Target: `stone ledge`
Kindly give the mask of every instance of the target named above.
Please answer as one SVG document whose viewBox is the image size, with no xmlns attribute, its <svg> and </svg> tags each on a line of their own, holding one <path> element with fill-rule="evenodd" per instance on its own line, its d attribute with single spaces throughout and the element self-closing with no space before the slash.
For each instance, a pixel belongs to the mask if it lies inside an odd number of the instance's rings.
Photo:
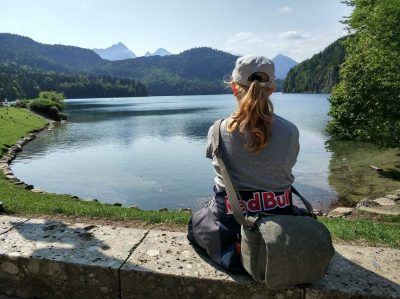
<svg viewBox="0 0 400 299">
<path fill-rule="evenodd" d="M 254 282 L 247 276 L 234 275 L 223 271 L 207 258 L 196 253 L 188 243 L 184 233 L 140 230 L 127 228 L 78 224 L 67 225 L 62 222 L 0 216 L 0 295 L 27 298 L 31 297 L 50 298 L 191 298 L 201 297 L 210 298 L 388 298 L 400 298 L 400 272 L 400 250 L 381 248 L 335 245 L 337 252 L 324 278 L 306 287 L 295 287 L 275 292 L 267 291 L 263 285 Z"/>
</svg>

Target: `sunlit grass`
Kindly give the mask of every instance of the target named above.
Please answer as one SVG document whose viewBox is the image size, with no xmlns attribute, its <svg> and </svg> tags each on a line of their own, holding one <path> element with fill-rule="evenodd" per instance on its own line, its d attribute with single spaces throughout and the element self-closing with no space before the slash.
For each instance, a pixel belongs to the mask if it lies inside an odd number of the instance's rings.
<svg viewBox="0 0 400 299">
<path fill-rule="evenodd" d="M 324 217 L 319 220 L 326 225 L 330 231 L 334 239 L 347 242 L 361 241 L 367 245 L 376 246 L 382 245 L 395 248 L 400 248 L 400 223 L 398 218 L 391 218 L 392 221 L 397 221 L 391 223 L 385 222 L 381 222 L 363 219 L 354 220 L 350 220 L 339 218 L 328 218 Z"/>
</svg>

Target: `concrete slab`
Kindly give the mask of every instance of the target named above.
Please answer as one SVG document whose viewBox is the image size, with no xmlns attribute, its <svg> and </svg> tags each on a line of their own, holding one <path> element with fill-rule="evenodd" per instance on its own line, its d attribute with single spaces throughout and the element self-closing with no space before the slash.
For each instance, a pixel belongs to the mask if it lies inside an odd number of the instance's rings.
<svg viewBox="0 0 400 299">
<path fill-rule="evenodd" d="M 19 225 L 22 223 L 27 221 L 29 219 L 27 218 L 16 217 L 4 215 L 0 215 L 0 235 L 10 230 L 14 227 Z"/>
<path fill-rule="evenodd" d="M 249 276 L 228 274 L 206 257 L 198 254 L 189 244 L 184 233 L 157 231 L 150 231 L 121 269 L 120 275 L 121 279 L 121 298 L 227 298 L 267 298 L 267 293 L 264 285 L 253 281 Z M 304 294 L 302 288 L 292 288 L 281 292 L 268 292 L 268 298 L 281 297 L 302 298 Z"/>
<path fill-rule="evenodd" d="M 60 222 L 34 219 L 26 222 L 1 235 L 0 250 L 0 274 L 1 294 L 25 298 L 29 297 L 52 298 L 87 298 L 91 297 L 112 298 L 119 298 L 119 269 L 134 247 L 145 237 L 146 231 L 142 230 L 105 226 L 85 226 L 84 224 L 68 225 Z"/>
<path fill-rule="evenodd" d="M 400 298 L 400 250 L 386 248 L 372 247 L 365 247 L 346 245 L 335 245 L 336 253 L 332 260 L 326 276 L 306 289 L 306 298 Z"/>
</svg>

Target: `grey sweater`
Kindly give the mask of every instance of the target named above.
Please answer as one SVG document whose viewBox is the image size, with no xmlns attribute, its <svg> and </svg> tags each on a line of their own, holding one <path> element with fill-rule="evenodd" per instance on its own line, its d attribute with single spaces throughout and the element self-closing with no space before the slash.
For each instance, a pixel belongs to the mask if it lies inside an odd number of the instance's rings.
<svg viewBox="0 0 400 299">
<path fill-rule="evenodd" d="M 292 168 L 296 162 L 299 151 L 299 133 L 297 127 L 289 121 L 275 114 L 272 125 L 271 134 L 267 147 L 255 154 L 249 152 L 245 147 L 247 137 L 236 130 L 230 134 L 226 130 L 226 119 L 221 123 L 221 139 L 220 144 L 223 156 L 231 175 L 231 180 L 238 190 L 281 191 L 285 190 L 293 183 L 294 179 L 292 172 Z M 224 190 L 224 184 L 216 157 L 212 157 L 212 141 L 213 126 L 211 126 L 208 133 L 208 141 L 206 153 L 206 157 L 211 159 L 216 172 L 215 183 L 218 190 Z"/>
</svg>

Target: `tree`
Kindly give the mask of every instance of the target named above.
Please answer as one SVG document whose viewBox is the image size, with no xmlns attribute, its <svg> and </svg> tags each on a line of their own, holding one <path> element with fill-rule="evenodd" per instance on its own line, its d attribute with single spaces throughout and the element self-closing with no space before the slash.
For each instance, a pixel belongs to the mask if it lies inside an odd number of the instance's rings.
<svg viewBox="0 0 400 299">
<path fill-rule="evenodd" d="M 330 98 L 331 106 L 330 114 L 332 118 L 328 125 L 328 130 L 334 137 L 363 140 L 383 146 L 399 147 L 400 143 L 400 35 L 398 31 L 400 24 L 400 0 L 351 0 L 344 3 L 354 6 L 353 14 L 345 21 L 353 38 L 345 42 L 345 61 L 340 70 L 340 82 L 334 88 Z"/>
</svg>

